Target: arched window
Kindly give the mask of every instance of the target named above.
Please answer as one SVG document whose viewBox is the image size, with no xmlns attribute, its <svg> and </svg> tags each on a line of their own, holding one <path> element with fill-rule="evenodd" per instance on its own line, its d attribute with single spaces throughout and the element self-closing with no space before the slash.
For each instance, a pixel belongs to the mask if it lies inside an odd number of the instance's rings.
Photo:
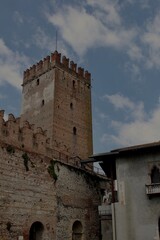
<svg viewBox="0 0 160 240">
<path fill-rule="evenodd" d="M 31 225 L 31 226 L 29 234 L 29 240 L 42 240 L 42 236 L 44 228 L 43 224 L 41 222 L 37 221 L 35 222 Z"/>
<path fill-rule="evenodd" d="M 155 165 L 152 169 L 151 174 L 151 183 L 160 183 L 160 171 L 158 167 L 156 166 Z"/>
<path fill-rule="evenodd" d="M 72 240 L 82 240 L 82 232 L 83 228 L 81 222 L 80 221 L 76 221 L 73 223 L 72 230 Z"/>
</svg>

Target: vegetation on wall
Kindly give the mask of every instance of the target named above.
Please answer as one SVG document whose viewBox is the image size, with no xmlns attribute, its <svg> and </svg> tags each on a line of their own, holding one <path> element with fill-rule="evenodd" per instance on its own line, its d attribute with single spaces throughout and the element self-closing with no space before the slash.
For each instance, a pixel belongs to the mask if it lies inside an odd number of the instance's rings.
<svg viewBox="0 0 160 240">
<path fill-rule="evenodd" d="M 58 177 L 55 171 L 55 165 L 56 161 L 52 160 L 51 159 L 50 164 L 48 167 L 48 172 L 52 178 L 53 178 L 55 182 L 57 181 Z"/>
<path fill-rule="evenodd" d="M 9 154 L 15 153 L 15 150 L 13 146 L 9 145 L 6 147 L 6 149 Z"/>
<path fill-rule="evenodd" d="M 28 163 L 30 159 L 28 155 L 26 154 L 28 153 L 24 153 L 23 152 L 22 157 L 24 160 L 24 165 L 26 169 L 26 171 L 29 171 Z"/>
<path fill-rule="evenodd" d="M 9 232 L 11 228 L 11 222 L 7 222 L 6 227 Z"/>
</svg>

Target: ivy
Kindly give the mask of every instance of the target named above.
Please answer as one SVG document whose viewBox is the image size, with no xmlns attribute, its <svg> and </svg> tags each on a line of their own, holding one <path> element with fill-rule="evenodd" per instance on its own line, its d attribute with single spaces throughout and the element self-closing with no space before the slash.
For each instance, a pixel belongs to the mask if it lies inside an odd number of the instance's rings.
<svg viewBox="0 0 160 240">
<path fill-rule="evenodd" d="M 12 225 L 11 222 L 7 222 L 6 227 L 9 232 L 10 230 Z"/>
<path fill-rule="evenodd" d="M 57 181 L 58 177 L 55 171 L 55 164 L 56 162 L 52 160 L 50 162 L 50 166 L 48 166 L 48 172 L 52 178 L 53 178 L 55 182 Z"/>
<path fill-rule="evenodd" d="M 9 154 L 15 153 L 15 150 L 13 146 L 9 145 L 6 147 L 6 149 Z"/>
<path fill-rule="evenodd" d="M 26 169 L 26 171 L 29 171 L 28 163 L 30 159 L 28 155 L 26 154 L 28 153 L 23 153 L 22 157 L 24 160 L 24 165 Z"/>
</svg>

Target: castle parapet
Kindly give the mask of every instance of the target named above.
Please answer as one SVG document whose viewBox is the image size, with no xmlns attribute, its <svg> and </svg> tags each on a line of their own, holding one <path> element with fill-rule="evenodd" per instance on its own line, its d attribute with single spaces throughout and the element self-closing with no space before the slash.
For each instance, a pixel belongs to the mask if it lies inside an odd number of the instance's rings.
<svg viewBox="0 0 160 240">
<path fill-rule="evenodd" d="M 47 136 L 47 132 L 42 129 L 43 128 L 38 128 L 34 129 L 34 125 L 32 125 L 27 121 L 23 122 L 23 124 L 20 124 L 21 120 L 20 118 L 15 118 L 13 114 L 9 114 L 8 116 L 8 120 L 6 122 L 4 119 L 4 111 L 0 109 L 0 138 L 1 142 L 3 142 L 9 145 L 11 145 L 27 151 L 29 151 L 48 155 L 47 154 L 46 152 L 49 147 L 49 142 L 50 142 Z"/>
<path fill-rule="evenodd" d="M 76 76 L 82 78 L 88 82 L 91 80 L 91 74 L 87 71 L 84 72 L 84 69 L 80 67 L 79 66 L 77 71 L 77 64 L 72 61 L 68 60 L 70 59 L 65 57 L 67 56 L 63 56 L 61 60 L 61 53 L 59 53 L 56 51 L 53 53 L 51 53 L 51 56 L 47 56 L 47 57 L 40 61 L 35 65 L 34 65 L 25 71 L 24 72 L 23 80 L 23 84 L 26 84 L 28 80 L 29 81 L 35 78 L 37 78 L 41 75 L 48 71 L 56 65 L 58 66 L 58 65 L 62 68 L 63 68 L 70 73 L 76 74 Z"/>
<path fill-rule="evenodd" d="M 72 60 L 70 63 L 70 67 L 72 71 L 76 72 L 77 70 L 77 64 L 75 64 Z"/>
</svg>

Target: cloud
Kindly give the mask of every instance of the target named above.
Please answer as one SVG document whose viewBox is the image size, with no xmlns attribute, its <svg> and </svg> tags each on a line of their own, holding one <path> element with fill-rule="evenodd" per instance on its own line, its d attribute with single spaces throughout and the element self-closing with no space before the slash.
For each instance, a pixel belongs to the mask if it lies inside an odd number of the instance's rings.
<svg viewBox="0 0 160 240">
<path fill-rule="evenodd" d="M 144 106 L 142 102 L 136 103 L 132 102 L 129 98 L 116 94 L 114 95 L 106 95 L 105 94 L 104 99 L 108 99 L 109 102 L 117 109 L 123 111 L 127 110 L 126 109 L 130 111 L 130 115 L 132 119 L 125 121 L 123 118 L 123 122 L 121 121 L 116 121 L 112 120 L 110 123 L 110 127 L 113 131 L 112 130 L 112 134 L 106 133 L 103 134 L 101 138 L 101 142 L 104 144 L 113 143 L 113 145 L 125 147 L 125 146 L 129 146 L 139 144 L 151 142 L 158 141 L 160 140 L 160 129 L 159 125 L 160 119 L 160 105 L 159 105 L 151 112 L 146 113 L 144 110 Z"/>
<path fill-rule="evenodd" d="M 119 49 L 125 48 L 127 46 L 131 45 L 132 41 L 136 35 L 136 29 L 133 28 L 127 29 L 121 24 L 121 18 L 118 9 L 117 5 L 113 2 L 107 0 L 107 1 L 102 0 L 97 3 L 97 2 L 93 0 L 89 0 L 82 6 L 64 6 L 52 14 L 47 14 L 48 21 L 58 28 L 63 38 L 74 50 L 78 55 L 82 56 L 86 53 L 88 49 L 102 46 L 103 47 L 111 47 Z M 90 8 L 90 11 L 87 9 Z"/>
<path fill-rule="evenodd" d="M 0 84 L 4 84 L 6 82 L 15 87 L 18 89 L 22 88 L 21 87 L 22 81 L 22 71 L 23 71 L 25 66 L 28 64 L 28 60 L 25 56 L 18 53 L 19 52 L 14 52 L 6 46 L 5 42 L 1 39 L 0 40 L 0 74 L 1 72 L 0 79 Z"/>
<path fill-rule="evenodd" d="M 119 94 L 109 95 L 108 96 L 107 94 L 103 96 L 102 99 L 105 99 L 109 101 L 115 108 L 116 109 L 127 111 L 132 118 L 133 119 L 140 120 L 145 118 L 144 107 L 144 106 L 143 102 L 135 103 L 131 101 L 128 97 L 125 97 Z"/>
<path fill-rule="evenodd" d="M 6 99 L 8 97 L 6 95 L 2 94 L 0 94 L 0 99 Z"/>
<path fill-rule="evenodd" d="M 160 65 L 160 27 L 159 29 L 160 21 L 160 14 L 158 13 L 155 17 L 146 24 L 146 29 L 142 35 L 141 40 L 143 44 L 145 44 L 146 48 L 147 56 L 148 54 L 146 61 L 146 67 L 151 68 L 155 67 L 159 69 Z"/>
<path fill-rule="evenodd" d="M 17 11 L 15 11 L 13 17 L 13 18 L 15 22 L 20 24 L 24 23 L 24 21 L 22 15 Z"/>
</svg>

